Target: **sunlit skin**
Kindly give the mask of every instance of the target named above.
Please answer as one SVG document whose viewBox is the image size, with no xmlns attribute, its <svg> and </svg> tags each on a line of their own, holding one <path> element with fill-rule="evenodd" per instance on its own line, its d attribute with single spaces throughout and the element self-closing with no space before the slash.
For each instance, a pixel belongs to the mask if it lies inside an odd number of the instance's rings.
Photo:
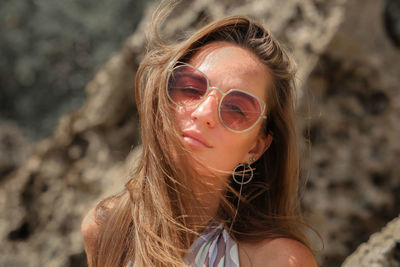
<svg viewBox="0 0 400 267">
<path fill-rule="evenodd" d="M 316 267 L 317 264 L 310 250 L 300 242 L 287 238 L 277 238 L 275 239 L 267 239 L 260 242 L 252 243 L 239 243 L 239 259 L 241 267 L 289 267 Z"/>
<path fill-rule="evenodd" d="M 220 122 L 218 112 L 218 105 L 222 95 L 216 90 L 211 90 L 205 99 L 197 105 L 190 107 L 184 107 L 176 106 L 176 118 L 183 133 L 192 131 L 198 133 L 203 140 L 204 145 L 194 139 L 184 135 L 183 140 L 203 163 L 211 168 L 229 173 L 240 163 L 249 162 L 249 157 L 259 158 L 267 146 L 268 137 L 259 131 L 263 120 L 259 121 L 256 126 L 249 131 L 242 133 L 236 133 L 229 130 Z M 192 58 L 189 63 L 201 71 L 208 77 L 211 87 L 217 87 L 226 93 L 231 88 L 240 89 L 249 92 L 266 102 L 267 90 L 271 83 L 271 79 L 266 66 L 261 63 L 258 58 L 249 51 L 236 45 L 224 42 L 215 42 L 201 48 Z M 229 175 L 225 174 L 223 179 L 227 179 Z M 216 183 L 215 186 L 221 187 Z"/>
<path fill-rule="evenodd" d="M 272 139 L 270 135 L 266 136 L 261 130 L 263 120 L 259 121 L 255 127 L 245 133 L 236 133 L 229 130 L 220 122 L 218 111 L 218 105 L 222 95 L 216 90 L 211 90 L 205 98 L 197 105 L 188 107 L 175 106 L 176 118 L 182 132 L 184 142 L 192 151 L 195 157 L 201 161 L 204 165 L 210 167 L 207 171 L 199 170 L 206 175 L 202 178 L 210 184 L 210 188 L 197 189 L 196 193 L 201 195 L 201 199 L 212 217 L 218 207 L 217 194 L 223 191 L 225 182 L 231 178 L 231 173 L 239 163 L 249 162 L 250 157 L 258 159 L 268 147 Z M 234 44 L 223 42 L 215 42 L 202 47 L 191 59 L 188 63 L 200 70 L 208 77 L 211 87 L 217 87 L 225 92 L 231 89 L 240 89 L 251 93 L 266 102 L 267 91 L 271 84 L 271 77 L 266 66 L 251 52 Z M 218 178 L 207 178 L 206 172 L 212 170 L 217 170 Z M 189 133 L 188 137 L 185 133 Z"/>
<path fill-rule="evenodd" d="M 176 119 L 183 133 L 188 132 L 196 133 L 195 139 L 183 134 L 183 142 L 203 164 L 211 169 L 220 170 L 219 179 L 207 178 L 206 171 L 204 176 L 198 179 L 205 179 L 211 185 L 207 188 L 201 187 L 194 187 L 195 191 L 210 217 L 216 214 L 218 206 L 218 194 L 223 193 L 225 182 L 232 178 L 230 174 L 239 163 L 249 162 L 249 158 L 253 157 L 257 160 L 268 148 L 272 141 L 272 137 L 261 132 L 262 120 L 251 130 L 243 133 L 237 133 L 230 131 L 220 122 L 218 112 L 218 105 L 221 95 L 217 90 L 212 90 L 199 104 L 191 107 L 185 107 L 175 106 Z M 244 90 L 253 94 L 267 103 L 267 91 L 271 87 L 272 79 L 266 66 L 251 52 L 234 44 L 223 42 L 215 42 L 202 47 L 192 58 L 188 63 L 200 70 L 208 77 L 211 87 L 217 87 L 225 92 L 232 88 Z M 246 267 L 269 266 L 306 266 L 315 267 L 316 263 L 309 249 L 299 242 L 288 238 L 279 238 L 277 239 L 267 239 L 261 242 L 251 243 L 239 243 L 239 254 L 240 266 Z M 200 143 L 196 137 L 201 139 Z"/>
</svg>

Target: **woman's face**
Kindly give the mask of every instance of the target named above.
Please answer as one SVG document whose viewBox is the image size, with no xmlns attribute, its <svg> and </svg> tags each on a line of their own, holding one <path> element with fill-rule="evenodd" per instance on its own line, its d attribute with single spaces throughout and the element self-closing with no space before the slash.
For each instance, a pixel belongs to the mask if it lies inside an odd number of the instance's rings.
<svg viewBox="0 0 400 267">
<path fill-rule="evenodd" d="M 187 107 L 175 106 L 176 118 L 181 130 L 184 143 L 205 166 L 225 172 L 231 173 L 239 163 L 249 162 L 250 157 L 258 159 L 264 152 L 271 141 L 271 137 L 261 133 L 262 119 L 251 130 L 241 133 L 236 133 L 229 130 L 222 124 L 219 118 L 218 109 L 219 102 L 222 96 L 218 90 L 210 90 L 205 98 L 198 105 Z M 223 42 L 215 42 L 202 47 L 192 58 L 188 63 L 197 68 L 207 76 L 211 87 L 216 87 L 225 92 L 231 89 L 240 89 L 256 96 L 266 102 L 267 90 L 271 84 L 271 77 L 267 69 L 253 53 L 234 44 Z M 225 182 L 229 175 L 219 173 L 218 177 L 222 178 L 220 182 Z M 223 183 L 218 184 L 216 180 L 212 183 L 219 188 Z"/>
</svg>

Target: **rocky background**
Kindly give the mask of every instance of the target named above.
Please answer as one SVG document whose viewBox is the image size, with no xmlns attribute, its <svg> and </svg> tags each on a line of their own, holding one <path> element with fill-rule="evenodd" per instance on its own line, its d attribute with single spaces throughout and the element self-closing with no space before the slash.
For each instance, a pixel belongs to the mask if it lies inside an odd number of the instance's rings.
<svg viewBox="0 0 400 267">
<path fill-rule="evenodd" d="M 381 228 L 400 213 L 400 170 L 398 162 L 400 154 L 400 123 L 400 92 L 399 87 L 400 67 L 395 62 L 400 61 L 399 38 L 399 1 L 383 1 L 368 0 L 364 1 L 347 1 L 344 20 L 320 58 L 318 63 L 302 88 L 308 97 L 304 97 L 301 102 L 303 116 L 311 115 L 308 134 L 312 143 L 309 167 L 309 177 L 306 191 L 304 195 L 304 204 L 310 223 L 316 225 L 325 242 L 325 248 L 323 252 L 324 266 L 339 266 L 345 257 L 362 242 L 367 241 L 370 235 Z M 380 239 L 387 239 L 386 245 L 377 248 L 372 246 L 369 250 L 378 265 L 374 265 L 366 260 L 343 266 L 400 266 L 399 247 L 400 238 L 398 232 L 396 238 L 391 235 L 382 235 Z M 385 254 L 388 258 L 386 263 L 382 263 L 380 257 Z M 391 265 L 390 261 L 396 254 L 397 260 Z M 373 243 L 383 245 L 384 241 Z"/>
<path fill-rule="evenodd" d="M 122 189 L 129 170 L 135 162 L 136 146 L 140 143 L 137 114 L 133 99 L 133 79 L 144 48 L 144 31 L 152 10 L 144 12 L 147 1 L 117 0 L 32 1 L 1 1 L 0 7 L 0 188 L 0 266 L 87 266 L 80 231 L 80 222 L 86 211 L 102 198 Z M 400 3 L 395 0 L 232 0 L 228 1 L 198 0 L 183 2 L 167 21 L 162 31 L 166 39 L 173 40 L 211 20 L 229 14 L 249 15 L 263 22 L 293 53 L 299 64 L 299 114 L 298 127 L 304 150 L 303 165 L 304 173 L 303 204 L 308 222 L 318 230 L 324 242 L 324 250 L 316 234 L 310 233 L 319 263 L 326 266 L 367 266 L 398 266 L 400 261 L 399 219 L 395 220 L 380 233 L 374 234 L 366 244 L 356 248 L 400 213 L 400 181 L 399 176 L 400 140 L 400 91 L 398 87 L 400 72 Z"/>
</svg>

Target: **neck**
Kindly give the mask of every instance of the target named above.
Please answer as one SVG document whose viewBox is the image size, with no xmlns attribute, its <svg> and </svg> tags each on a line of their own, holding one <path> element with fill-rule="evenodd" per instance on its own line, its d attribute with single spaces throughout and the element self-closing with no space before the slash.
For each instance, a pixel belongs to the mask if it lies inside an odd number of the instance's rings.
<svg viewBox="0 0 400 267">
<path fill-rule="evenodd" d="M 190 217 L 194 219 L 191 220 L 194 225 L 205 226 L 212 220 L 216 218 L 222 196 L 225 191 L 224 183 L 216 184 L 214 179 L 214 184 L 203 184 L 192 187 L 197 189 L 194 192 L 194 200 L 188 203 L 194 203 L 190 207 Z"/>
</svg>

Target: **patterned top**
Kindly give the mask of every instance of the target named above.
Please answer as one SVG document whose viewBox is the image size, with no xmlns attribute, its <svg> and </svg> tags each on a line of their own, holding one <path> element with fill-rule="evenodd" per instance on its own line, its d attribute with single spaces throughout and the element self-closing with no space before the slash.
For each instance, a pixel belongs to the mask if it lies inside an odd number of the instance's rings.
<svg viewBox="0 0 400 267">
<path fill-rule="evenodd" d="M 239 263 L 238 246 L 236 242 L 231 237 L 228 232 L 224 229 L 222 224 L 215 227 L 209 226 L 191 246 L 190 250 L 191 252 L 184 257 L 184 263 L 190 267 L 240 267 Z M 135 267 L 134 261 L 130 261 L 126 267 Z"/>
<path fill-rule="evenodd" d="M 238 248 L 237 244 L 223 227 L 222 224 L 215 228 L 211 228 L 206 229 L 192 245 L 190 249 L 191 253 L 185 256 L 184 260 L 187 265 L 191 267 L 240 267 L 239 263 Z"/>
</svg>

